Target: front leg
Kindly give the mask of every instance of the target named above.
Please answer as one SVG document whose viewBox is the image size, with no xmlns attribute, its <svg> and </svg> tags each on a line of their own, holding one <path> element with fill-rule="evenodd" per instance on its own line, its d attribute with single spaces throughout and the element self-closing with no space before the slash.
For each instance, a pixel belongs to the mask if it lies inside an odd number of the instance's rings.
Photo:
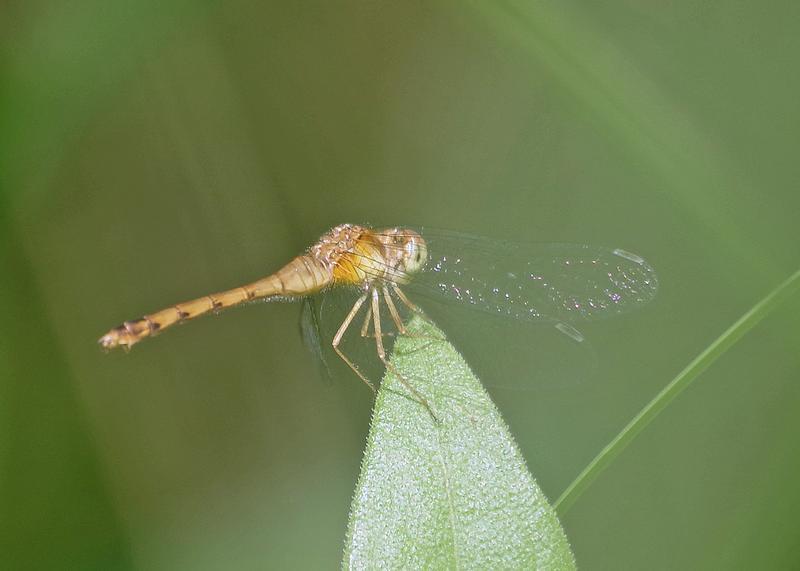
<svg viewBox="0 0 800 571">
<path fill-rule="evenodd" d="M 412 394 L 415 400 L 424 406 L 437 424 L 438 419 L 432 410 L 428 402 L 400 373 L 386 358 L 382 337 L 381 329 L 380 310 L 380 298 L 377 288 L 372 288 L 372 301 L 371 303 L 376 343 L 376 349 L 379 358 L 386 368 L 392 372 L 398 379 Z"/>
<path fill-rule="evenodd" d="M 373 392 L 376 392 L 376 388 L 358 369 L 353 363 L 342 351 L 339 347 L 342 338 L 345 333 L 363 304 L 367 300 L 368 293 L 364 293 L 357 300 L 335 335 L 332 342 L 333 349 L 337 354 L 358 376 Z"/>
</svg>

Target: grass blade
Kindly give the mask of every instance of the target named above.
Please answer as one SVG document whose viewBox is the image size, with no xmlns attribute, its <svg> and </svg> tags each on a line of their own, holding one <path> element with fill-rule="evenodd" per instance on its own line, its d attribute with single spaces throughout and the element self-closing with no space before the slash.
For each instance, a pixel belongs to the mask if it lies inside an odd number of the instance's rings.
<svg viewBox="0 0 800 571">
<path fill-rule="evenodd" d="M 749 310 L 691 362 L 660 392 L 639 412 L 617 436 L 596 456 L 559 497 L 555 504 L 556 511 L 563 516 L 571 507 L 578 498 L 599 475 L 661 411 L 703 372 L 747 333 L 751 329 L 800 288 L 800 269 Z"/>
</svg>

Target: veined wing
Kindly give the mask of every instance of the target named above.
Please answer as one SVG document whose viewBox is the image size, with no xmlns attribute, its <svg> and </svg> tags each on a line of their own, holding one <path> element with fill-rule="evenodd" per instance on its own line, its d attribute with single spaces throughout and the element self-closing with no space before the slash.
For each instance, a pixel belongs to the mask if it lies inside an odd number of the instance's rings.
<svg viewBox="0 0 800 571">
<path fill-rule="evenodd" d="M 445 299 L 476 310 L 523 320 L 550 322 L 593 320 L 635 310 L 652 300 L 658 290 L 658 279 L 652 267 L 641 257 L 621 249 L 572 244 L 531 244 L 506 241 L 453 232 L 420 228 L 419 232 L 427 242 L 428 260 L 422 271 L 414 276 L 407 289 L 415 295 Z"/>
</svg>

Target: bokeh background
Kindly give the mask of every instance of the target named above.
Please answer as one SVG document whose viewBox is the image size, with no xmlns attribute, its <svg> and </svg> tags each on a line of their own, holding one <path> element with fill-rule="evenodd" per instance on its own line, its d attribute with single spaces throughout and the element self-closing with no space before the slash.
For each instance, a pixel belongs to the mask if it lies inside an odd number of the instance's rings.
<svg viewBox="0 0 800 571">
<path fill-rule="evenodd" d="M 102 354 L 94 342 L 108 327 L 161 306 L 252 280 L 275 269 L 335 223 L 385 220 L 437 226 L 520 241 L 561 241 L 618 246 L 642 254 L 658 269 L 662 287 L 656 301 L 638 313 L 585 328 L 598 359 L 591 380 L 558 391 L 493 392 L 539 484 L 552 499 L 653 395 L 742 313 L 800 266 L 798 249 L 800 100 L 798 2 L 666 2 L 247 2 L 10 0 L 0 8 L 2 56 L 0 184 L 0 566 L 4 569 L 193 569 L 332 568 L 339 566 L 349 504 L 369 423 L 371 396 L 354 377 L 322 383 L 297 331 L 298 304 L 261 304 L 197 321 L 126 353 Z M 797 524 L 800 417 L 799 301 L 795 298 L 762 323 L 678 398 L 593 485 L 562 521 L 581 567 L 588 569 L 774 569 L 800 566 L 800 528 Z M 465 354 L 478 369 L 488 355 Z"/>
</svg>

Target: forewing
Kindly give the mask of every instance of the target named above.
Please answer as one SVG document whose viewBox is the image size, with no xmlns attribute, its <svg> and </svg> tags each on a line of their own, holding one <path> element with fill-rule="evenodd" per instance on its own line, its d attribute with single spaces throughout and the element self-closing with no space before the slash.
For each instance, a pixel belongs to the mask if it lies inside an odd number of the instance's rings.
<svg viewBox="0 0 800 571">
<path fill-rule="evenodd" d="M 408 289 L 418 295 L 446 300 L 476 310 L 529 321 L 556 322 L 594 320 L 638 309 L 653 298 L 658 288 L 658 279 L 652 267 L 641 257 L 621 249 L 571 244 L 529 244 L 505 241 L 450 232 L 420 230 L 428 245 L 428 260 L 422 271 L 413 277 Z"/>
</svg>

